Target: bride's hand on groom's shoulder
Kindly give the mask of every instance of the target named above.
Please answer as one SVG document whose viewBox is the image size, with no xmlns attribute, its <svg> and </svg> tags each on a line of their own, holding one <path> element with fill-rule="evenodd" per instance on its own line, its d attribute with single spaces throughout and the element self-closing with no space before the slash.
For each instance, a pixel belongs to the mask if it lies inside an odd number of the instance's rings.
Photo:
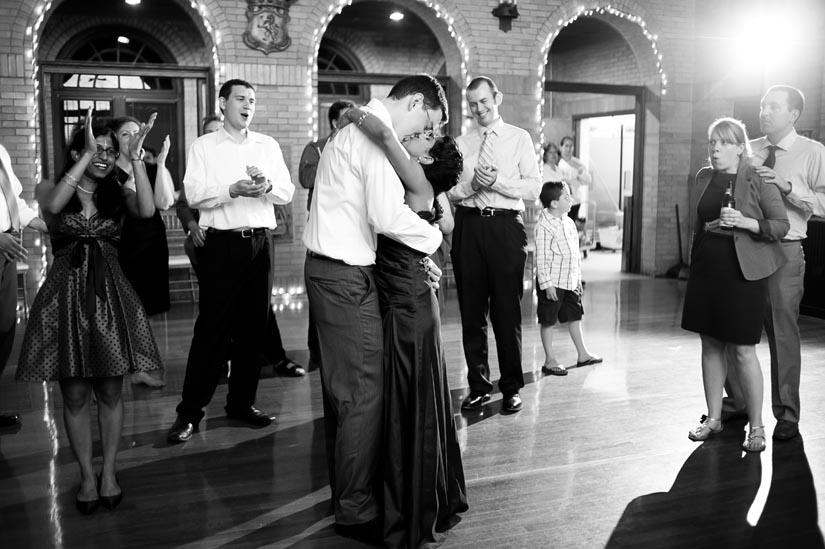
<svg viewBox="0 0 825 549">
<path fill-rule="evenodd" d="M 433 291 L 440 288 L 440 280 L 442 276 L 442 271 L 434 261 L 430 257 L 425 257 L 420 262 L 421 265 L 427 276 L 427 283 Z"/>
</svg>

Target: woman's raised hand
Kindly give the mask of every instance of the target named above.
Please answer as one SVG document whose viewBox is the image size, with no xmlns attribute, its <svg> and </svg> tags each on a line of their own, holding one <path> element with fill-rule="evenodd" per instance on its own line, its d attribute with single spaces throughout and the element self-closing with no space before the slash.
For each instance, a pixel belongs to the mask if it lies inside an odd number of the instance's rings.
<svg viewBox="0 0 825 549">
<path fill-rule="evenodd" d="M 141 152 L 145 138 L 153 126 L 158 113 L 153 113 L 149 118 L 149 120 L 145 123 L 141 123 L 138 132 L 130 137 L 127 149 L 127 154 L 129 154 L 131 160 L 137 160 L 141 158 Z"/>
<path fill-rule="evenodd" d="M 92 131 L 92 116 L 93 108 L 89 107 L 87 111 L 87 115 L 84 122 L 84 128 L 85 140 L 84 151 L 92 155 L 97 154 L 97 143 Z"/>
<path fill-rule="evenodd" d="M 160 166 L 164 166 L 170 149 L 170 139 L 169 134 L 165 137 L 160 151 L 156 158 L 156 163 Z"/>
</svg>

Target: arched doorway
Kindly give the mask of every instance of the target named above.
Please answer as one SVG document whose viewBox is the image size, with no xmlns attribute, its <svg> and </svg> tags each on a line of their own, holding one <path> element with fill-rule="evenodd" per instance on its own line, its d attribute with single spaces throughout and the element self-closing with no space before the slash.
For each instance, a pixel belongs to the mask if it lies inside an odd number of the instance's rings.
<svg viewBox="0 0 825 549">
<path fill-rule="evenodd" d="M 547 27 L 553 31 L 548 39 L 545 62 L 544 98 L 542 114 L 543 140 L 558 143 L 565 136 L 573 136 L 577 156 L 582 155 L 591 172 L 590 205 L 594 211 L 584 232 L 591 243 L 623 254 L 616 266 L 625 272 L 643 272 L 642 217 L 643 191 L 658 168 L 657 155 L 647 150 L 651 143 L 657 143 L 658 121 L 651 110 L 665 81 L 652 37 L 641 18 L 606 8 L 597 8 L 564 18 L 555 13 L 549 17 Z"/>
<path fill-rule="evenodd" d="M 329 23 L 323 35 L 318 51 L 317 64 L 318 72 L 319 134 L 326 133 L 326 110 L 321 107 L 324 101 L 331 102 L 340 98 L 363 103 L 372 98 L 384 98 L 397 80 L 406 75 L 423 72 L 436 76 L 444 87 L 451 113 L 448 131 L 455 135 L 460 134 L 462 118 L 463 63 L 461 54 L 455 42 L 455 31 L 442 18 L 426 5 L 416 2 L 404 4 L 383 0 L 362 0 L 345 7 Z M 338 59 L 346 60 L 351 69 L 331 69 L 323 64 L 331 53 Z M 353 92 L 344 96 L 327 94 L 332 87 Z"/>
<path fill-rule="evenodd" d="M 158 151 L 165 136 L 170 134 L 172 145 L 167 163 L 177 186 L 182 181 L 186 146 L 199 134 L 199 121 L 212 110 L 214 103 L 214 80 L 210 51 L 190 15 L 175 2 L 146 2 L 139 17 L 117 2 L 103 9 L 81 0 L 66 0 L 56 7 L 45 23 L 38 55 L 40 74 L 44 177 L 52 177 L 62 167 L 65 142 L 74 124 L 84 116 L 89 105 L 94 108 L 97 116 L 132 116 L 145 121 L 152 112 L 158 112 L 155 128 L 147 139 L 146 145 Z M 177 32 L 167 32 L 167 24 Z"/>
</svg>

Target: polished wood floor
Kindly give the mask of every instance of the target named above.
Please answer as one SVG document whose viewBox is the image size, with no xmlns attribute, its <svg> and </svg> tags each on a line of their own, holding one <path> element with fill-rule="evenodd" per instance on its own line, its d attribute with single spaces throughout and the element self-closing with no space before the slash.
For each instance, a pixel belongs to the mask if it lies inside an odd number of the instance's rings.
<svg viewBox="0 0 825 549">
<path fill-rule="evenodd" d="M 700 445 L 685 437 L 704 409 L 697 337 L 678 328 L 685 282 L 618 275 L 618 254 L 592 252 L 583 265 L 587 284 L 584 327 L 587 346 L 606 359 L 601 365 L 572 369 L 567 377 L 542 377 L 543 358 L 532 298 L 525 296 L 523 346 L 526 383 L 521 414 L 500 415 L 500 394 L 479 414 L 456 414 L 471 507 L 443 544 L 443 548 L 749 547 L 824 548 L 819 505 L 825 506 L 825 321 L 803 318 L 802 435 L 792 442 L 769 444 L 763 455 L 743 455 L 744 423 L 732 424 L 719 437 Z M 195 312 L 193 305 L 182 304 L 153 322 L 165 362 L 165 389 L 126 386 L 126 415 L 118 467 L 125 498 L 119 509 L 81 517 L 72 505 L 79 475 L 63 429 L 61 393 L 56 385 L 14 383 L 16 351 L 0 382 L 0 409 L 21 411 L 24 425 L 18 432 L 0 434 L 0 548 L 241 547 L 307 548 L 358 547 L 333 533 L 323 446 L 319 372 L 297 379 L 264 374 L 258 393 L 258 407 L 278 415 L 275 425 L 260 430 L 238 426 L 223 418 L 225 386 L 219 387 L 199 432 L 185 445 L 169 446 L 164 433 L 174 420 Z M 449 291 L 443 331 L 455 409 L 467 390 L 455 292 Z M 301 295 L 286 303 L 279 317 L 287 349 L 296 360 L 305 361 L 306 302 Z M 557 334 L 558 351 L 566 363 L 575 363 L 574 349 L 566 334 Z M 769 370 L 767 345 L 757 348 L 763 371 Z M 768 407 L 764 414 L 769 434 L 775 425 Z"/>
</svg>

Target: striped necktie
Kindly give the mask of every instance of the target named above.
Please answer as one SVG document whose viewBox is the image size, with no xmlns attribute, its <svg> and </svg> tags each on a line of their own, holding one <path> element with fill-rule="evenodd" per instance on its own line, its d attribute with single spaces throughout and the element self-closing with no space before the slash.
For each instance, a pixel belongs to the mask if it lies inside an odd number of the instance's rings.
<svg viewBox="0 0 825 549">
<path fill-rule="evenodd" d="M 10 178 L 5 166 L 0 161 L 0 188 L 5 199 L 8 208 L 11 225 L 11 229 L 17 232 L 20 228 L 20 219 L 17 198 L 13 192 Z"/>
<path fill-rule="evenodd" d="M 492 142 L 494 133 L 492 129 L 487 129 L 483 140 L 481 144 L 478 163 L 483 167 L 488 167 L 495 166 L 493 151 L 493 146 Z"/>
<path fill-rule="evenodd" d="M 776 151 L 779 147 L 775 145 L 771 145 L 767 147 L 769 152 L 764 162 L 763 161 L 763 166 L 773 169 L 775 165 L 776 159 Z"/>
</svg>

